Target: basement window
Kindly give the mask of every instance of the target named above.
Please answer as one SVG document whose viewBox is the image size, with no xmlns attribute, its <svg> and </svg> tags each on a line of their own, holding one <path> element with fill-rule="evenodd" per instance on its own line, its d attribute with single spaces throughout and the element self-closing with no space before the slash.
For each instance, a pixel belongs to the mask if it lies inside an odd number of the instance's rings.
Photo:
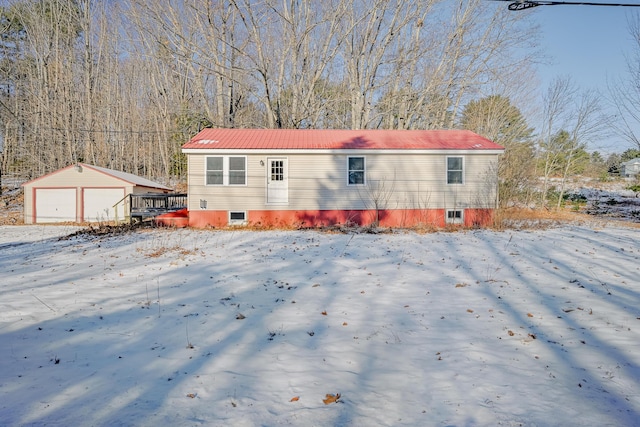
<svg viewBox="0 0 640 427">
<path fill-rule="evenodd" d="M 245 225 L 246 223 L 246 212 L 244 211 L 230 211 L 229 214 L 229 224 L 232 225 Z"/>
<path fill-rule="evenodd" d="M 446 213 L 446 223 L 449 224 L 463 224 L 463 211 L 461 210 L 447 210 Z"/>
</svg>

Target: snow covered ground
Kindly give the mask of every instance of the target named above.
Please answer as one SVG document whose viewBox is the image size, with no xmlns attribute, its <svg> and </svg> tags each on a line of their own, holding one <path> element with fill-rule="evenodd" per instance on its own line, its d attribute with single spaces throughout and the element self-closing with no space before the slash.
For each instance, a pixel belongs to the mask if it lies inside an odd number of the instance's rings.
<svg viewBox="0 0 640 427">
<path fill-rule="evenodd" d="M 590 188 L 585 187 L 578 190 L 577 194 L 584 197 L 587 201 L 584 212 L 595 217 L 621 220 L 635 222 L 640 222 L 640 194 L 624 189 L 613 190 Z"/>
<path fill-rule="evenodd" d="M 553 425 L 640 426 L 640 230 L 614 226 L 567 225 L 535 231 L 474 231 L 451 233 L 333 234 L 310 231 L 267 231 L 143 230 L 111 237 L 79 236 L 59 240 L 77 228 L 54 226 L 0 226 L 0 424 L 4 426 L 278 426 L 549 426 Z"/>
<path fill-rule="evenodd" d="M 640 223 L 640 193 L 632 191 L 630 188 L 638 182 L 630 180 L 618 180 L 606 182 L 584 178 L 580 178 L 567 183 L 566 194 L 568 198 L 565 204 L 569 206 L 576 201 L 581 201 L 586 203 L 578 210 L 595 218 L 628 222 Z M 559 181 L 553 180 L 552 181 L 559 185 Z"/>
</svg>

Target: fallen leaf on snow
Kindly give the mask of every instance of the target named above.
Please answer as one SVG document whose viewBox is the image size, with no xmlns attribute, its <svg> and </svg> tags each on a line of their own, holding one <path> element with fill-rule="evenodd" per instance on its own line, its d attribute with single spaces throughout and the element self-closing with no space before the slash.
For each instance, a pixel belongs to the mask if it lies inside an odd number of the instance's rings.
<svg viewBox="0 0 640 427">
<path fill-rule="evenodd" d="M 531 318 L 532 316 L 533 318 L 533 314 L 529 313 L 527 313 L 527 316 Z"/>
<path fill-rule="evenodd" d="M 323 398 L 323 403 L 326 405 L 328 405 L 332 403 L 336 403 L 340 398 L 341 397 L 340 393 L 336 393 L 338 394 L 326 394 L 326 396 L 324 400 Z"/>
<path fill-rule="evenodd" d="M 326 316 L 327 315 L 327 311 L 325 310 L 326 311 L 322 311 L 321 314 Z"/>
<path fill-rule="evenodd" d="M 291 397 L 290 402 L 294 402 L 299 401 L 299 396 L 296 396 L 292 398 Z"/>
<path fill-rule="evenodd" d="M 194 393 L 188 393 L 186 396 L 190 398 L 195 398 L 196 396 L 196 394 Z"/>
<path fill-rule="evenodd" d="M 510 336 L 514 336 L 514 332 L 510 330 L 508 332 L 509 337 Z"/>
</svg>

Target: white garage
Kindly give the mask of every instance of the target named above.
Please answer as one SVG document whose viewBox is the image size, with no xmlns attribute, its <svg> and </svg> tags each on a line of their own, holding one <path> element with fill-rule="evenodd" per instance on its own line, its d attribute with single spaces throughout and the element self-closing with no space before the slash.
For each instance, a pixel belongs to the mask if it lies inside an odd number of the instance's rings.
<svg viewBox="0 0 640 427">
<path fill-rule="evenodd" d="M 116 217 L 122 219 L 125 215 L 125 207 L 123 203 L 119 203 L 126 195 L 123 189 L 99 189 L 89 188 L 83 190 L 83 220 L 87 222 L 98 222 L 113 221 Z"/>
<path fill-rule="evenodd" d="M 23 184 L 24 194 L 24 224 L 71 222 L 75 223 L 90 222 L 108 222 L 125 219 L 129 211 L 127 204 L 129 194 L 167 193 L 172 190 L 165 186 L 132 174 L 81 163 L 72 165 Z"/>
<path fill-rule="evenodd" d="M 36 215 L 40 222 L 76 222 L 76 188 L 57 189 L 41 188 L 35 188 L 35 209 Z"/>
</svg>

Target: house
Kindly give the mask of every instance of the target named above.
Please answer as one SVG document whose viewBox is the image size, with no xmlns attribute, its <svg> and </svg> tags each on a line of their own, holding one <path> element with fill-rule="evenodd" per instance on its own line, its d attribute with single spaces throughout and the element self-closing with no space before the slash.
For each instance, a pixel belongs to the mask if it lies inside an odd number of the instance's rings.
<svg viewBox="0 0 640 427">
<path fill-rule="evenodd" d="M 182 150 L 188 157 L 188 197 L 189 225 L 193 227 L 219 227 L 234 224 L 246 224 L 260 226 L 317 226 L 350 223 L 364 225 L 377 224 L 381 226 L 406 227 L 424 224 L 443 226 L 447 224 L 484 225 L 490 223 L 497 200 L 497 161 L 504 148 L 470 131 L 454 130 L 314 130 L 246 129 L 204 129 L 183 145 Z"/>
<path fill-rule="evenodd" d="M 629 178 L 633 178 L 637 177 L 640 173 L 640 158 L 636 158 L 620 164 L 621 168 L 620 172 L 622 177 Z"/>
<path fill-rule="evenodd" d="M 82 163 L 66 167 L 23 184 L 24 194 L 24 224 L 68 222 L 91 222 L 121 220 L 128 214 L 126 207 L 126 196 L 130 194 L 167 193 L 172 190 L 165 186 L 135 175 Z"/>
</svg>

